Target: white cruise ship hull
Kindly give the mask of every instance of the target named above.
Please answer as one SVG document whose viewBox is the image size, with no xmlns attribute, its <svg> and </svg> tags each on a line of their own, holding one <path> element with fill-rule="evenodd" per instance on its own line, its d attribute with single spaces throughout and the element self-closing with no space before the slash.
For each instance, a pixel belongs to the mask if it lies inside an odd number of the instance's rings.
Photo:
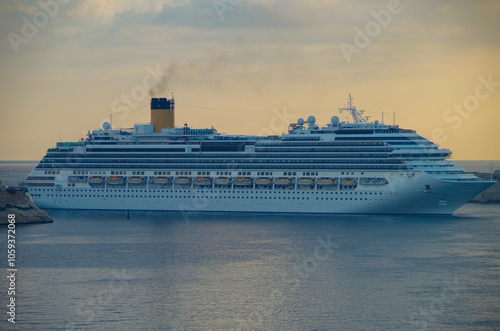
<svg viewBox="0 0 500 331">
<path fill-rule="evenodd" d="M 106 210 L 137 210 L 199 212 L 207 211 L 230 212 L 300 213 L 363 214 L 451 214 L 493 183 L 492 182 L 478 181 L 448 181 L 437 179 L 425 173 L 418 173 L 411 178 L 405 173 L 385 174 L 390 183 L 382 187 L 366 187 L 360 186 L 351 190 L 327 189 L 285 189 L 227 188 L 113 188 L 73 188 L 29 189 L 35 203 L 40 207 L 46 209 L 83 209 Z M 426 185 L 432 189 L 425 190 Z"/>
</svg>

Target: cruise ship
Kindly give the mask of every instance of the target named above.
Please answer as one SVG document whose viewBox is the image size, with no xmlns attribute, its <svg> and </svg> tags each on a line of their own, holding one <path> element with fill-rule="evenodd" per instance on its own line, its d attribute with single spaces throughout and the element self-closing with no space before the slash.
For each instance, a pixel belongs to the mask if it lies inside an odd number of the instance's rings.
<svg viewBox="0 0 500 331">
<path fill-rule="evenodd" d="M 224 135 L 213 128 L 195 129 L 188 126 L 175 127 L 175 100 L 166 98 L 151 98 L 151 123 L 137 124 L 131 129 L 114 129 L 107 121 L 101 129 L 89 131 L 86 138 L 76 142 L 58 142 L 56 148 L 49 148 L 46 154 L 24 181 L 34 201 L 39 207 L 49 209 L 154 210 L 190 212 L 203 211 L 312 213 L 402 214 L 451 214 L 494 182 L 482 181 L 450 161 L 451 150 L 443 149 L 411 130 L 370 120 L 354 106 L 350 94 L 347 106 L 339 109 L 352 117 L 352 121 L 340 121 L 336 115 L 324 126 L 317 125 L 315 117 L 301 118 L 289 125 L 288 132 L 278 136 Z"/>
</svg>

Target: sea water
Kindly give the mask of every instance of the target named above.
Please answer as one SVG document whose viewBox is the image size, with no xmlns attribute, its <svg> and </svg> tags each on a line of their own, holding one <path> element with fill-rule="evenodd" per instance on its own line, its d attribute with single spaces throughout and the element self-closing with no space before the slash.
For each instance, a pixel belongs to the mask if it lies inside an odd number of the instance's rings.
<svg viewBox="0 0 500 331">
<path fill-rule="evenodd" d="M 7 265 L 3 262 L 5 276 L 0 278 L 1 310 L 0 329 L 39 330 L 227 330 L 235 329 L 283 330 L 500 330 L 500 204 L 466 204 L 452 216 L 342 215 L 309 215 L 233 213 L 132 212 L 102 211 L 48 211 L 55 223 L 16 227 L 16 325 L 7 322 Z M 6 227 L 0 238 L 0 261 L 7 261 Z M 1 180 L 5 182 L 3 167 Z"/>
</svg>

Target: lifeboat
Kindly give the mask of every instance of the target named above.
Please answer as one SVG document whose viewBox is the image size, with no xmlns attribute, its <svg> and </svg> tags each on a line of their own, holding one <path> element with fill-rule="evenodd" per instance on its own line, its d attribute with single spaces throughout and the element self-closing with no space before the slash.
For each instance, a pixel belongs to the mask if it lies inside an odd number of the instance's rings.
<svg viewBox="0 0 500 331">
<path fill-rule="evenodd" d="M 166 184 L 170 184 L 171 182 L 171 178 L 165 177 L 158 177 L 153 180 L 154 185 L 155 184 L 163 185 Z"/>
<path fill-rule="evenodd" d="M 306 177 L 305 177 L 298 179 L 297 183 L 301 186 L 313 186 L 314 184 L 314 179 Z"/>
<path fill-rule="evenodd" d="M 234 178 L 233 182 L 235 186 L 248 186 L 252 184 L 252 182 L 251 178 L 247 177 L 237 177 L 235 178 Z"/>
<path fill-rule="evenodd" d="M 208 177 L 195 177 L 193 180 L 193 184 L 199 186 L 204 186 L 211 185 L 211 179 Z"/>
<path fill-rule="evenodd" d="M 102 177 L 90 177 L 89 179 L 89 183 L 92 184 L 103 184 L 105 181 L 106 180 Z"/>
<path fill-rule="evenodd" d="M 283 186 L 292 185 L 293 182 L 292 181 L 290 178 L 282 177 L 281 178 L 277 178 L 275 181 L 275 185 L 278 186 Z"/>
<path fill-rule="evenodd" d="M 107 178 L 107 183 L 113 185 L 120 185 L 125 183 L 125 178 L 116 176 L 112 176 Z"/>
<path fill-rule="evenodd" d="M 143 178 L 139 177 L 131 177 L 129 178 L 128 179 L 128 183 L 131 184 L 135 185 L 136 184 L 144 184 L 145 182 L 145 180 Z"/>
<path fill-rule="evenodd" d="M 317 184 L 319 185 L 326 186 L 330 186 L 335 184 L 335 181 L 331 178 L 321 178 L 317 180 Z"/>
<path fill-rule="evenodd" d="M 261 177 L 263 178 L 258 178 L 255 180 L 255 184 L 258 185 L 271 185 L 272 183 L 272 179 L 268 178 L 267 178 Z"/>
<path fill-rule="evenodd" d="M 225 177 L 220 177 L 215 179 L 215 184 L 218 185 L 228 185 L 232 182 L 231 181 L 229 178 Z"/>
<path fill-rule="evenodd" d="M 175 179 L 175 184 L 183 185 L 187 185 L 191 183 L 191 179 L 186 177 L 179 177 Z"/>
<path fill-rule="evenodd" d="M 354 180 L 350 179 L 342 179 L 341 183 L 343 184 L 341 185 L 356 185 L 356 182 Z"/>
</svg>

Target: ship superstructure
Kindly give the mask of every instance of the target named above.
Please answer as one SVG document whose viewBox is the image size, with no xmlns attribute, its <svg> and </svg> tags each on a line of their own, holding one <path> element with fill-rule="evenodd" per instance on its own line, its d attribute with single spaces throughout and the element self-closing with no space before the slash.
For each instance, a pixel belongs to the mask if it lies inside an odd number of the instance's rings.
<svg viewBox="0 0 500 331">
<path fill-rule="evenodd" d="M 342 122 L 334 115 L 326 126 L 319 128 L 313 115 L 290 124 L 288 132 L 279 136 L 222 135 L 213 128 L 205 129 L 193 129 L 187 126 L 173 128 L 175 105 L 174 99 L 156 98 L 151 99 L 152 123 L 134 125 L 134 129 L 113 129 L 108 122 L 101 129 L 90 132 L 85 140 L 77 142 L 59 142 L 56 147 L 50 149 L 26 180 L 26 185 L 36 204 L 42 208 L 140 210 L 223 211 L 264 212 L 341 213 L 422 214 L 450 214 L 492 184 L 464 171 L 449 160 L 452 151 L 440 148 L 414 131 L 369 120 L 354 107 L 350 95 L 348 106 L 340 110 L 350 112 L 354 122 Z"/>
</svg>

